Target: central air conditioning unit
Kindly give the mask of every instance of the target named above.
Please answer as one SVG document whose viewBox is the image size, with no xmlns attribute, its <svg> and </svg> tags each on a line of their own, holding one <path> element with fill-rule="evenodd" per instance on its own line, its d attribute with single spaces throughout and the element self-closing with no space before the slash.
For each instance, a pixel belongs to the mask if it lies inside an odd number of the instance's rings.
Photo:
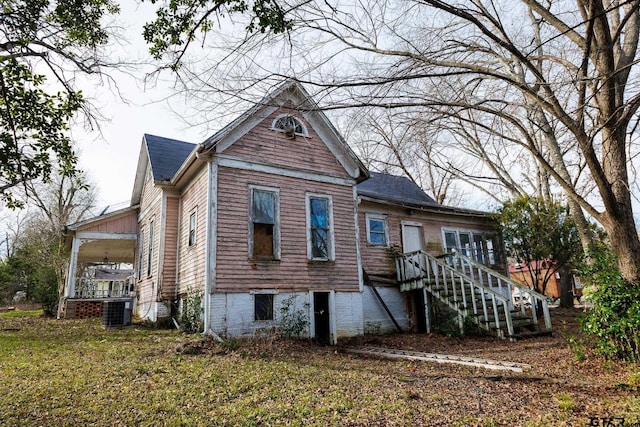
<svg viewBox="0 0 640 427">
<path fill-rule="evenodd" d="M 127 300 L 107 301 L 103 301 L 103 321 L 102 323 L 105 328 L 110 328 L 123 327 L 131 325 L 131 316 L 133 303 L 133 299 L 125 299 Z"/>
</svg>

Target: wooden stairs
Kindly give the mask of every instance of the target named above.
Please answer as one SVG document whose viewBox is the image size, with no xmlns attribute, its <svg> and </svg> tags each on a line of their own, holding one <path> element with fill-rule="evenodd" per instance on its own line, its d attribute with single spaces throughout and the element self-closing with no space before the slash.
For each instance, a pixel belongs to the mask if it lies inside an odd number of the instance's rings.
<svg viewBox="0 0 640 427">
<path fill-rule="evenodd" d="M 460 332 L 464 334 L 465 322 L 470 322 L 478 327 L 481 331 L 506 339 L 516 339 L 551 333 L 552 329 L 547 298 L 543 295 L 512 281 L 507 277 L 468 257 L 457 253 L 435 256 L 421 250 L 409 253 L 396 255 L 397 278 L 401 291 L 410 291 L 421 289 L 425 292 L 425 302 L 429 301 L 428 295 L 452 309 L 457 315 Z M 514 304 L 512 297 L 514 289 L 518 289 L 517 295 L 529 295 L 530 305 Z M 425 315 L 429 326 L 430 308 L 428 302 L 425 306 Z M 538 319 L 538 313 L 542 314 L 542 319 Z"/>
</svg>

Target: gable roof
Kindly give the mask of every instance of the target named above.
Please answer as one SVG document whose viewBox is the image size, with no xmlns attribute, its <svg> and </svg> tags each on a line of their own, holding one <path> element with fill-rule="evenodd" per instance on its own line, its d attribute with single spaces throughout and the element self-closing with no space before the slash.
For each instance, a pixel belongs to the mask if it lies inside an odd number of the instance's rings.
<svg viewBox="0 0 640 427">
<path fill-rule="evenodd" d="M 154 181 L 163 181 L 172 179 L 176 173 L 192 151 L 197 147 L 197 145 L 183 141 L 146 134 L 144 136 Z"/>
<path fill-rule="evenodd" d="M 214 151 L 221 153 L 279 107 L 288 101 L 292 101 L 296 109 L 300 110 L 305 118 L 319 135 L 321 139 L 346 171 L 359 182 L 369 178 L 369 171 L 329 120 L 320 107 L 313 100 L 310 95 L 299 82 L 290 79 L 285 81 L 261 100 L 220 130 L 204 141 L 201 145 L 203 151 Z"/>
<path fill-rule="evenodd" d="M 405 176 L 399 176 L 382 173 L 370 172 L 371 176 L 368 180 L 358 184 L 357 189 L 359 195 L 395 203 L 406 205 L 436 207 L 440 206 L 436 201 L 429 196 L 417 185 Z"/>
<path fill-rule="evenodd" d="M 151 167 L 153 181 L 157 183 L 161 182 L 170 181 L 193 152 L 197 151 L 198 145 L 182 141 L 148 134 L 144 134 L 142 139 L 131 200 L 131 204 L 135 205 L 139 204 L 145 179 L 146 179 L 147 168 Z"/>
<path fill-rule="evenodd" d="M 349 175 L 359 183 L 369 177 L 369 171 L 306 91 L 299 83 L 293 80 L 287 80 L 241 115 L 200 144 L 194 144 L 179 140 L 144 134 L 139 158 L 131 201 L 132 205 L 139 203 L 147 170 L 150 166 L 154 183 L 175 184 L 191 166 L 195 160 L 211 152 L 221 153 L 284 103 L 291 101 L 301 110 L 304 117 L 312 125 L 323 141 Z"/>
<path fill-rule="evenodd" d="M 437 203 L 434 199 L 429 196 L 416 184 L 405 176 L 399 176 L 383 173 L 370 172 L 370 177 L 367 181 L 362 182 L 357 185 L 357 192 L 359 197 L 363 197 L 380 203 L 397 205 L 408 208 L 414 208 L 426 211 L 477 217 L 489 217 L 491 213 L 475 210 L 448 206 Z"/>
</svg>

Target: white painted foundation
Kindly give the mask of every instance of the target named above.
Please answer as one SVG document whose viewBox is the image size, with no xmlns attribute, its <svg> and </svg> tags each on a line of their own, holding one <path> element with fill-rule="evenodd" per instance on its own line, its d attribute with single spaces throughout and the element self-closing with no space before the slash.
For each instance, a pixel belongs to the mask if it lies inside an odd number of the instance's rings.
<svg viewBox="0 0 640 427">
<path fill-rule="evenodd" d="M 365 286 L 362 299 L 364 307 L 364 334 L 379 334 L 397 332 L 395 325 L 374 293 L 370 286 Z M 398 288 L 384 287 L 377 287 L 378 292 L 400 326 L 405 331 L 409 329 L 412 321 L 408 318 L 405 305 L 405 296 L 400 292 Z"/>
<path fill-rule="evenodd" d="M 303 310 L 309 318 L 309 328 L 302 335 L 309 338 L 313 328 L 313 317 L 312 296 L 311 292 L 281 293 L 273 290 L 274 294 L 274 321 L 254 321 L 254 293 L 214 293 L 211 297 L 211 306 L 208 314 L 212 331 L 219 335 L 229 337 L 246 337 L 268 332 L 276 326 L 281 318 L 281 312 L 282 302 L 293 296 L 295 299 L 291 311 Z M 332 328 L 338 339 L 346 338 L 360 335 L 364 333 L 362 294 L 358 292 L 334 292 L 332 300 L 332 307 L 330 308 Z"/>
</svg>

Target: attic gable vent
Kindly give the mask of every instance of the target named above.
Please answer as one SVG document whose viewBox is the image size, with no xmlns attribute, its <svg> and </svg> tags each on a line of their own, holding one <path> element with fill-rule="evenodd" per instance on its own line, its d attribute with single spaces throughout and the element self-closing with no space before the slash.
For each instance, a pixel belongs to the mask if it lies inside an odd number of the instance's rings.
<svg viewBox="0 0 640 427">
<path fill-rule="evenodd" d="M 306 128 L 304 124 L 298 119 L 290 115 L 280 115 L 273 121 L 271 129 L 276 131 L 283 132 L 287 138 L 291 139 L 295 139 L 296 135 L 299 135 L 307 137 L 308 133 Z"/>
</svg>

